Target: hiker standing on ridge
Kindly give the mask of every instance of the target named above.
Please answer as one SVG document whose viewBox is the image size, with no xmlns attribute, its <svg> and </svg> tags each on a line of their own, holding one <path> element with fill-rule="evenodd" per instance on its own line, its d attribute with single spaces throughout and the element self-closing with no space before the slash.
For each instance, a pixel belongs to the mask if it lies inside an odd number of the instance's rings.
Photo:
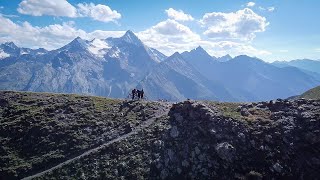
<svg viewBox="0 0 320 180">
<path fill-rule="evenodd" d="M 134 100 L 136 92 L 136 89 L 133 89 L 132 92 L 132 100 Z"/>
<path fill-rule="evenodd" d="M 140 96 L 142 100 L 143 99 L 144 93 L 143 88 L 140 92 Z"/>
<path fill-rule="evenodd" d="M 141 97 L 141 91 L 139 90 L 137 90 L 138 99 L 142 98 Z"/>
</svg>

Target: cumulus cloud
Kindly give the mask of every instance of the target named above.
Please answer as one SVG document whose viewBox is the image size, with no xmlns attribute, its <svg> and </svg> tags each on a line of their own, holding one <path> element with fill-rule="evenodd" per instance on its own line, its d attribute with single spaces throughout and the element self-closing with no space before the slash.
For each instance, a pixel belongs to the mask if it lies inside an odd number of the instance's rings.
<svg viewBox="0 0 320 180">
<path fill-rule="evenodd" d="M 228 54 L 235 55 L 246 54 L 252 56 L 258 56 L 270 54 L 270 52 L 263 50 L 259 50 L 255 48 L 250 45 L 242 43 L 238 43 L 230 41 L 214 41 L 201 39 L 200 35 L 194 32 L 188 27 L 181 24 L 173 20 L 169 20 L 163 21 L 148 29 L 137 33 L 138 37 L 147 45 L 157 49 L 169 56 L 176 51 L 180 52 L 188 51 L 195 48 L 200 45 L 206 49 L 210 55 L 218 56 L 222 56 Z"/>
<path fill-rule="evenodd" d="M 106 31 L 98 30 L 91 32 L 87 32 L 83 30 L 75 28 L 73 22 L 67 22 L 60 24 L 55 24 L 43 27 L 32 26 L 29 22 L 24 22 L 20 24 L 17 24 L 11 21 L 11 20 L 0 15 L 0 23 L 4 28 L 0 28 L 0 43 L 7 42 L 11 41 L 22 47 L 38 48 L 41 47 L 51 50 L 61 47 L 65 45 L 78 36 L 85 39 L 91 40 L 94 38 L 104 39 L 108 37 L 118 37 L 123 35 L 124 31 Z"/>
<path fill-rule="evenodd" d="M 248 7 L 252 7 L 255 6 L 255 2 L 249 2 L 245 5 Z"/>
<path fill-rule="evenodd" d="M 121 14 L 116 11 L 117 10 L 112 10 L 110 7 L 103 5 L 100 4 L 96 5 L 92 3 L 88 4 L 84 3 L 84 4 L 81 3 L 76 6 L 78 6 L 78 10 L 79 16 L 86 17 L 90 17 L 95 20 L 105 22 L 116 21 L 114 20 L 119 19 L 121 18 Z"/>
<path fill-rule="evenodd" d="M 151 28 L 160 34 L 172 36 L 179 35 L 177 36 L 184 35 L 195 35 L 190 29 L 190 28 L 181 24 L 174 20 L 169 19 L 165 21 L 163 21 L 161 22 Z"/>
<path fill-rule="evenodd" d="M 225 39 L 253 40 L 256 36 L 255 34 L 259 32 L 264 32 L 266 28 L 269 24 L 266 19 L 266 18 L 259 15 L 254 12 L 248 8 L 235 12 L 227 13 L 218 12 L 206 13 L 200 21 L 201 24 L 208 29 L 203 33 L 210 38 Z"/>
<path fill-rule="evenodd" d="M 77 17 L 77 9 L 65 0 L 53 0 L 55 1 L 49 0 L 23 0 L 19 5 L 18 9 L 17 9 L 19 13 L 24 14 L 35 16 L 49 15 L 54 16 Z"/>
<path fill-rule="evenodd" d="M 162 51 L 166 54 L 169 55 L 174 52 L 179 51 L 179 52 L 190 48 L 187 48 L 192 46 L 193 47 L 199 40 L 200 42 L 200 36 L 192 31 L 191 30 L 190 28 L 186 26 L 181 24 L 174 20 L 169 19 L 164 21 L 160 22 L 154 26 L 143 31 L 137 33 L 140 39 L 144 42 L 149 46 L 153 47 Z"/>
<path fill-rule="evenodd" d="M 185 14 L 182 10 L 176 10 L 172 8 L 170 8 L 164 11 L 167 13 L 167 14 L 169 18 L 179 21 L 191 21 L 195 19 L 189 14 Z"/>
<path fill-rule="evenodd" d="M 89 17 L 95 20 L 105 22 L 115 21 L 121 18 L 121 14 L 114 10 L 113 10 L 108 6 L 100 4 L 96 5 L 92 3 L 86 4 L 88 3 L 80 3 L 75 7 L 69 3 L 65 0 L 23 0 L 19 5 L 18 9 L 17 9 L 19 13 L 24 14 L 35 16 L 41 16 L 46 15 L 55 16 L 76 18 L 77 17 Z"/>
</svg>

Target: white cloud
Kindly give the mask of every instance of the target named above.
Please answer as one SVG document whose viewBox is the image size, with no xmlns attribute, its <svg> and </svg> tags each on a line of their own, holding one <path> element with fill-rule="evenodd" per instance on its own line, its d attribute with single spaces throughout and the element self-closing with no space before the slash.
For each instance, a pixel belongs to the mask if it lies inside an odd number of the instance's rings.
<svg viewBox="0 0 320 180">
<path fill-rule="evenodd" d="M 272 53 L 271 52 L 264 50 L 260 50 L 253 47 L 252 45 L 248 44 L 240 43 L 229 41 L 200 41 L 199 44 L 200 45 L 206 49 L 209 54 L 213 56 L 219 57 L 229 54 L 233 56 L 243 55 L 256 56 L 260 56 L 269 55 Z"/>
<path fill-rule="evenodd" d="M 267 51 L 256 49 L 249 44 L 232 42 L 230 41 L 219 41 L 203 40 L 197 33 L 193 32 L 190 28 L 175 21 L 168 19 L 157 24 L 143 31 L 136 33 L 141 40 L 147 45 L 157 49 L 167 55 L 170 55 L 176 51 L 181 52 L 192 49 L 200 45 L 204 47 L 211 55 L 220 56 L 227 54 L 230 54 L 234 56 L 242 54 L 246 54 L 252 56 L 261 56 L 271 54 Z M 100 39 L 104 39 L 108 37 L 120 37 L 126 32 L 122 31 L 108 31 L 96 30 L 92 32 L 88 32 L 74 27 L 74 22 L 67 22 L 60 24 L 55 24 L 43 27 L 32 26 L 30 23 L 26 22 L 19 24 L 12 22 L 11 20 L 0 15 L 0 24 L 7 28 L 0 28 L 0 43 L 11 41 L 22 47 L 37 48 L 42 47 L 50 50 L 59 48 L 65 45 L 71 41 L 76 37 L 79 36 L 84 39 L 91 40 L 94 38 Z"/>
<path fill-rule="evenodd" d="M 159 50 L 168 56 L 175 52 L 179 52 L 188 51 L 200 45 L 206 49 L 210 55 L 218 56 L 222 56 L 226 54 L 236 55 L 245 54 L 252 56 L 258 56 L 270 54 L 270 52 L 262 50 L 258 50 L 251 46 L 251 45 L 229 41 L 215 41 L 205 40 L 201 39 L 199 35 L 194 32 L 188 27 L 181 24 L 173 20 L 167 20 L 162 22 L 144 31 L 137 33 L 140 39 L 147 45 L 151 47 L 155 48 Z"/>
<path fill-rule="evenodd" d="M 138 33 L 137 34 L 141 40 L 149 46 L 157 49 L 163 52 L 168 55 L 170 55 L 174 52 L 178 51 L 180 52 L 190 48 L 194 46 L 199 40 L 200 42 L 200 37 L 197 33 L 192 32 L 190 28 L 181 24 L 174 20 L 169 19 L 159 23 L 152 27 Z"/>
<path fill-rule="evenodd" d="M 16 18 L 20 16 L 17 15 L 7 14 L 4 14 L 0 13 L 1 16 L 12 18 Z"/>
<path fill-rule="evenodd" d="M 255 2 L 248 2 L 247 5 L 247 7 L 251 7 L 255 6 Z"/>
<path fill-rule="evenodd" d="M 266 9 L 270 12 L 273 12 L 275 9 L 275 7 L 269 7 Z"/>
<path fill-rule="evenodd" d="M 170 8 L 164 11 L 167 13 L 167 14 L 169 18 L 179 21 L 191 21 L 195 19 L 189 14 L 185 14 L 182 10 L 176 10 L 172 8 Z"/>
<path fill-rule="evenodd" d="M 316 48 L 315 51 L 316 52 L 320 52 L 320 48 Z"/>
<path fill-rule="evenodd" d="M 268 7 L 266 8 L 259 6 L 259 9 L 262 11 L 266 11 L 271 12 L 275 11 L 275 7 Z"/>
<path fill-rule="evenodd" d="M 35 16 L 49 15 L 54 16 L 77 17 L 77 9 L 65 0 L 23 0 L 19 5 L 18 9 L 17 9 L 19 13 L 24 14 Z"/>
<path fill-rule="evenodd" d="M 6 58 L 6 57 L 10 57 L 10 55 L 4 52 L 2 52 L 4 51 L 0 49 L 0 60 Z"/>
<path fill-rule="evenodd" d="M 43 27 L 32 26 L 29 22 L 24 22 L 21 24 L 17 24 L 11 21 L 11 20 L 0 15 L 0 23 L 4 28 L 0 28 L 0 43 L 12 41 L 18 45 L 22 47 L 38 48 L 42 47 L 50 50 L 62 47 L 78 36 L 85 39 L 91 40 L 94 38 L 104 39 L 108 37 L 118 37 L 123 35 L 124 31 L 106 31 L 98 30 L 91 32 L 86 32 L 80 29 L 76 29 L 73 22 L 68 22 L 61 24 L 55 24 Z"/>
<path fill-rule="evenodd" d="M 78 10 L 79 16 L 86 17 L 90 17 L 95 20 L 105 22 L 116 21 L 114 20 L 119 19 L 121 18 L 121 14 L 116 11 L 105 5 L 101 5 L 101 4 L 96 5 L 92 3 L 88 4 L 84 3 L 84 4 L 81 3 L 76 6 L 78 6 Z"/>
<path fill-rule="evenodd" d="M 87 4 L 85 3 L 78 3 L 77 8 L 72 5 L 66 0 L 23 0 L 19 5 L 18 9 L 17 9 L 19 13 L 24 14 L 35 16 L 40 16 L 47 15 L 61 17 L 69 17 L 73 18 L 80 17 L 89 17 L 95 20 L 105 22 L 115 21 L 121 18 L 121 14 L 114 10 L 113 10 L 108 6 L 100 4 L 96 5 L 92 3 Z"/>
<path fill-rule="evenodd" d="M 171 36 L 190 35 L 194 36 L 195 35 L 188 27 L 181 24 L 174 20 L 169 19 L 165 21 L 164 20 L 151 28 L 160 34 L 167 35 Z"/>
<path fill-rule="evenodd" d="M 254 12 L 248 8 L 235 12 L 227 13 L 218 12 L 206 13 L 200 21 L 200 22 L 204 27 L 208 27 L 204 34 L 211 38 L 222 39 L 230 39 L 251 40 L 257 36 L 255 34 L 258 32 L 264 32 L 266 28 L 269 24 L 266 19 L 266 18 L 259 15 Z"/>
</svg>

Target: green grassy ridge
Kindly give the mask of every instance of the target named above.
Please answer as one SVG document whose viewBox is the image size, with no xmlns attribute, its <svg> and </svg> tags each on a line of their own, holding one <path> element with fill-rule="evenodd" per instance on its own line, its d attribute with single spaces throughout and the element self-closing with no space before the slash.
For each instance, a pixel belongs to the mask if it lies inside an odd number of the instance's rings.
<svg viewBox="0 0 320 180">
<path fill-rule="evenodd" d="M 300 96 L 302 98 L 310 99 L 314 99 L 319 100 L 320 98 L 320 86 L 316 87 L 307 91 Z"/>
<path fill-rule="evenodd" d="M 0 155 L 0 177 L 7 179 L 16 179 L 30 175 L 45 169 L 96 146 L 117 136 L 126 133 L 127 130 L 140 124 L 147 119 L 153 116 L 160 104 L 153 102 L 135 101 L 135 102 L 91 96 L 85 96 L 69 94 L 35 93 L 27 92 L 5 91 L 0 91 Z"/>
</svg>

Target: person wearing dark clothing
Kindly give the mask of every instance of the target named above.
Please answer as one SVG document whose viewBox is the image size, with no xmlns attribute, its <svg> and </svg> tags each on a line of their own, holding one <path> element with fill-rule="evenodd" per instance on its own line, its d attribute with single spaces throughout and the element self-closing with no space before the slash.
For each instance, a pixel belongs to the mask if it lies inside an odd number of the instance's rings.
<svg viewBox="0 0 320 180">
<path fill-rule="evenodd" d="M 141 95 L 141 91 L 139 90 L 137 90 L 138 99 L 140 99 Z"/>
<path fill-rule="evenodd" d="M 134 100 L 136 92 L 136 89 L 133 89 L 132 92 L 132 100 Z"/>
<path fill-rule="evenodd" d="M 142 100 L 144 96 L 144 93 L 143 88 L 140 92 L 140 96 Z"/>
</svg>

